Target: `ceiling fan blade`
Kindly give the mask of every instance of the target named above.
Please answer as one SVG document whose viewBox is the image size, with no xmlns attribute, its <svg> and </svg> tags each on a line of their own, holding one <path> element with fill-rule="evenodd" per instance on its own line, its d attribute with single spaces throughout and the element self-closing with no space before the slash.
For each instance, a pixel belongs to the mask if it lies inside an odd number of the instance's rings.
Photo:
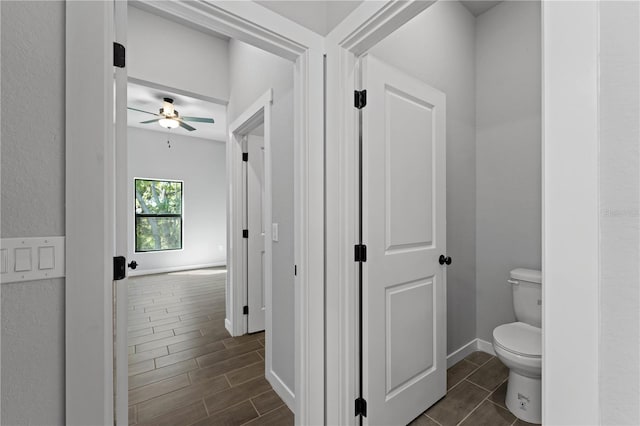
<svg viewBox="0 0 640 426">
<path fill-rule="evenodd" d="M 197 129 L 187 124 L 183 121 L 181 119 L 179 120 L 178 120 L 181 127 L 182 127 L 189 131 L 193 131 Z"/>
<path fill-rule="evenodd" d="M 158 114 L 146 111 L 131 107 L 126 107 L 130 110 L 136 111 L 153 115 L 158 116 Z"/>
<path fill-rule="evenodd" d="M 209 123 L 213 124 L 215 122 L 213 118 L 198 117 L 185 116 L 181 116 L 180 118 L 185 121 L 196 122 Z"/>
<path fill-rule="evenodd" d="M 159 117 L 158 119 L 154 119 L 146 121 L 140 122 L 140 124 L 147 124 L 157 122 L 161 119 Z"/>
</svg>

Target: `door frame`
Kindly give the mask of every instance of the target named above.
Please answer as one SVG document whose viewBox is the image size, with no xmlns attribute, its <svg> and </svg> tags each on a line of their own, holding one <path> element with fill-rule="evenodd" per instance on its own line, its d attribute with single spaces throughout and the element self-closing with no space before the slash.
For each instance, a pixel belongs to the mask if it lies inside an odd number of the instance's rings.
<svg viewBox="0 0 640 426">
<path fill-rule="evenodd" d="M 114 400 L 113 319 L 112 259 L 115 254 L 115 189 L 114 120 L 112 44 L 114 40 L 114 1 L 66 3 L 66 225 L 67 241 L 65 330 L 66 334 L 66 423 L 73 425 L 114 423 Z M 324 424 L 324 230 L 316 224 L 324 223 L 323 37 L 253 2 L 157 2 L 146 0 L 137 2 L 135 6 L 205 31 L 214 31 L 248 43 L 294 62 L 294 152 L 295 260 L 298 271 L 295 281 L 295 349 L 295 424 Z M 88 186 L 96 190 L 83 191 Z"/>
<path fill-rule="evenodd" d="M 247 303 L 247 282 L 246 269 L 247 261 L 246 240 L 242 234 L 245 205 L 243 198 L 243 172 L 242 149 L 243 139 L 259 122 L 264 122 L 265 163 L 264 168 L 265 202 L 263 208 L 265 227 L 265 274 L 264 278 L 266 311 L 265 316 L 265 335 L 270 333 L 271 318 L 272 254 L 272 232 L 270 225 L 272 221 L 271 142 L 271 107 L 273 100 L 273 90 L 269 89 L 255 101 L 229 125 L 228 140 L 226 147 L 227 173 L 227 289 L 230 296 L 227 306 L 226 328 L 232 336 L 239 336 L 248 332 L 248 323 L 242 307 Z"/>
</svg>

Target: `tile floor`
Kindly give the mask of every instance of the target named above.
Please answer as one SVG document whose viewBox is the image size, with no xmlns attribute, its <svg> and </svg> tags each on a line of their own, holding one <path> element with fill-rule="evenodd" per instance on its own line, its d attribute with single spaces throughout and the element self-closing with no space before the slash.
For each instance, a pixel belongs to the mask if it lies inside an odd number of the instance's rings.
<svg viewBox="0 0 640 426">
<path fill-rule="evenodd" d="M 224 326 L 226 270 L 213 268 L 207 269 L 129 278 L 129 424 L 134 425 L 293 425 L 293 414 L 271 388 L 264 376 L 264 333 L 231 338 Z"/>
<path fill-rule="evenodd" d="M 505 401 L 508 373 L 508 368 L 503 365 L 498 358 L 482 352 L 474 352 L 447 370 L 447 395 L 413 421 L 409 426 L 452 426 L 456 425 L 473 426 L 507 426 L 512 425 L 523 426 L 531 424 L 518 419 L 506 408 Z"/>
</svg>

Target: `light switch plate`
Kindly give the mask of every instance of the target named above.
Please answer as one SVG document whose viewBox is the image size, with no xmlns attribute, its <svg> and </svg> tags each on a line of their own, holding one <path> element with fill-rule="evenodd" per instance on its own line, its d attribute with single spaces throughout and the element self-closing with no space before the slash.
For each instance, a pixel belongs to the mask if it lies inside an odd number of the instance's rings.
<svg viewBox="0 0 640 426">
<path fill-rule="evenodd" d="M 279 238 L 278 233 L 278 223 L 272 223 L 272 241 L 277 242 Z"/>
<path fill-rule="evenodd" d="M 65 237 L 33 237 L 31 238 L 5 238 L 1 239 L 0 260 L 0 265 L 2 272 L 0 279 L 1 284 L 64 277 L 64 247 Z"/>
</svg>

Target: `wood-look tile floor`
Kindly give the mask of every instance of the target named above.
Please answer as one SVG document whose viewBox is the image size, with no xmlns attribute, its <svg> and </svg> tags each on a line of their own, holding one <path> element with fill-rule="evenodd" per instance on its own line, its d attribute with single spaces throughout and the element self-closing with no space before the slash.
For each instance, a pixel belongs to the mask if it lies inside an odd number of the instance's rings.
<svg viewBox="0 0 640 426">
<path fill-rule="evenodd" d="M 293 414 L 272 389 L 264 376 L 264 334 L 260 333 L 231 338 L 224 326 L 226 270 L 219 268 L 197 270 L 129 278 L 129 319 L 128 323 L 129 355 L 129 425 L 293 425 Z"/>
<path fill-rule="evenodd" d="M 474 352 L 447 370 L 447 395 L 413 421 L 409 426 L 452 426 L 456 425 L 471 426 L 525 426 L 531 424 L 516 418 L 507 408 L 505 404 L 505 397 L 507 388 L 508 368 L 501 363 L 499 359 L 483 352 Z"/>
</svg>

